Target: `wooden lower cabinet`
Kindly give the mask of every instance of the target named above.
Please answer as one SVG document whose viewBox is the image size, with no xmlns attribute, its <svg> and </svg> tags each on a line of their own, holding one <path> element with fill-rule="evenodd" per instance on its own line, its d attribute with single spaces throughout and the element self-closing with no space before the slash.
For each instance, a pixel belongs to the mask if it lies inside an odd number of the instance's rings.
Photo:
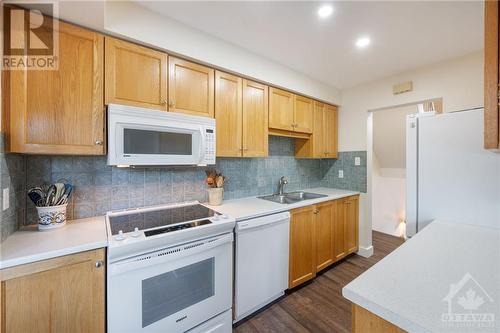
<svg viewBox="0 0 500 333">
<path fill-rule="evenodd" d="M 359 196 L 352 196 L 343 199 L 337 200 L 337 215 L 334 224 L 334 254 L 335 260 L 339 260 L 349 254 L 356 252 L 358 249 L 358 242 Z"/>
<path fill-rule="evenodd" d="M 0 328 L 2 333 L 33 332 L 49 332 L 53 333 L 78 332 L 105 332 L 105 254 L 104 249 L 98 249 L 4 269 L 0 271 L 1 276 L 1 316 L 2 320 Z"/>
<path fill-rule="evenodd" d="M 315 215 L 316 249 L 316 271 L 319 271 L 327 267 L 335 261 L 333 254 L 334 236 L 334 220 L 336 212 L 336 201 L 330 201 L 316 205 Z"/>
<path fill-rule="evenodd" d="M 295 287 L 315 277 L 317 272 L 321 271 L 335 262 L 358 250 L 358 218 L 359 200 L 357 195 L 341 199 L 329 201 L 296 209 L 291 211 L 289 261 L 289 288 Z"/>
<path fill-rule="evenodd" d="M 314 224 L 316 207 L 312 205 L 290 211 L 291 213 L 290 232 L 289 267 L 289 288 L 292 288 L 309 280 L 316 276 L 316 245 L 315 228 Z"/>
<path fill-rule="evenodd" d="M 355 304 L 352 304 L 352 333 L 364 333 L 368 332 L 373 333 L 402 333 L 407 332 L 391 323 L 367 310 Z"/>
</svg>

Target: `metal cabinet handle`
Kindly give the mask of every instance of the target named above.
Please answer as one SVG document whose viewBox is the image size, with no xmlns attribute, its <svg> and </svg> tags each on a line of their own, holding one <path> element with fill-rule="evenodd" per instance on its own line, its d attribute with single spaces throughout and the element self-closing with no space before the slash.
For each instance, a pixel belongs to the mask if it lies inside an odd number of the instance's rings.
<svg viewBox="0 0 500 333">
<path fill-rule="evenodd" d="M 168 105 L 172 107 L 175 106 L 175 100 L 170 100 L 168 104 Z"/>
<path fill-rule="evenodd" d="M 313 212 L 315 214 L 317 214 L 321 211 L 319 209 L 315 209 Z"/>
<path fill-rule="evenodd" d="M 96 140 L 95 143 L 95 145 L 102 145 L 103 144 L 102 140 Z"/>
<path fill-rule="evenodd" d="M 99 261 L 101 260 L 95 262 L 95 267 L 98 268 L 102 267 L 103 263 L 103 261 Z"/>
</svg>

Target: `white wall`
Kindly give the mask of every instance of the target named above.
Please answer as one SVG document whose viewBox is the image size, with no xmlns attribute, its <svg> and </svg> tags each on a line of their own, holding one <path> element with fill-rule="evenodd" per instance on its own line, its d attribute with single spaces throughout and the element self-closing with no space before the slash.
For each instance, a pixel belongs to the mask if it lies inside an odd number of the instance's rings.
<svg viewBox="0 0 500 333">
<path fill-rule="evenodd" d="M 172 19 L 164 17 L 147 9 L 125 1 L 107 1 L 106 6 L 104 25 L 104 30 L 109 33 L 144 43 L 218 67 L 260 80 L 322 100 L 336 104 L 340 104 L 340 94 L 337 89 L 313 79 L 305 75 L 246 50 L 235 45 L 209 35 L 201 31 L 189 27 Z"/>
<path fill-rule="evenodd" d="M 367 111 L 376 109 L 396 106 L 442 97 L 444 112 L 448 112 L 483 106 L 483 51 L 464 57 L 407 72 L 391 77 L 362 85 L 342 91 L 342 101 L 339 113 L 339 151 L 348 151 L 367 150 Z M 413 92 L 397 95 L 392 95 L 392 85 L 409 80 L 413 80 Z"/>
<path fill-rule="evenodd" d="M 339 114 L 339 151 L 350 151 L 367 150 L 367 168 L 368 176 L 367 193 L 360 196 L 360 219 L 359 238 L 361 255 L 368 255 L 373 251 L 372 244 L 372 198 L 374 178 L 372 174 L 372 157 L 373 142 L 372 138 L 373 122 L 372 112 L 367 111 L 405 105 L 443 97 L 443 112 L 451 112 L 471 108 L 483 106 L 483 51 L 469 55 L 400 74 L 395 76 L 369 83 L 364 84 L 342 91 L 342 101 Z M 413 81 L 413 92 L 397 95 L 392 95 L 392 85 L 409 80 Z"/>
</svg>

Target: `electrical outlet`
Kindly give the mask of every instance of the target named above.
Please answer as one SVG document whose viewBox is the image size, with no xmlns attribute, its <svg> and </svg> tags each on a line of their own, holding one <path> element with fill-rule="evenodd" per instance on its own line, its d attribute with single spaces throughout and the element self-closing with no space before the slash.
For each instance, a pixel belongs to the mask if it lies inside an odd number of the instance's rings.
<svg viewBox="0 0 500 333">
<path fill-rule="evenodd" d="M 7 210 L 10 206 L 10 202 L 9 197 L 10 199 L 9 187 L 3 189 L 3 204 L 2 202 L 3 211 Z"/>
<path fill-rule="evenodd" d="M 344 174 L 343 170 L 339 170 L 338 174 L 338 178 L 344 178 Z"/>
<path fill-rule="evenodd" d="M 361 161 L 360 157 L 355 157 L 355 166 L 359 166 L 361 165 Z"/>
</svg>

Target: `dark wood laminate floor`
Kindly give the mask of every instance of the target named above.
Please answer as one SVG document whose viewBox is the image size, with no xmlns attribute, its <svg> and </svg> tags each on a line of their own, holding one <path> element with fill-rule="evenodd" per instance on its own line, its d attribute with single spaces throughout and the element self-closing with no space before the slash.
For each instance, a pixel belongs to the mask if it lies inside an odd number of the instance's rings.
<svg viewBox="0 0 500 333">
<path fill-rule="evenodd" d="M 238 324 L 233 331 L 237 333 L 290 332 L 309 332 L 314 333 L 329 332 L 351 332 L 351 303 L 342 297 L 341 290 L 344 286 L 395 249 L 404 242 L 400 238 L 373 231 L 373 238 L 374 253 L 372 257 L 366 258 L 356 255 L 351 255 L 318 275 L 314 280 L 290 292 L 283 298 L 249 318 Z"/>
</svg>

